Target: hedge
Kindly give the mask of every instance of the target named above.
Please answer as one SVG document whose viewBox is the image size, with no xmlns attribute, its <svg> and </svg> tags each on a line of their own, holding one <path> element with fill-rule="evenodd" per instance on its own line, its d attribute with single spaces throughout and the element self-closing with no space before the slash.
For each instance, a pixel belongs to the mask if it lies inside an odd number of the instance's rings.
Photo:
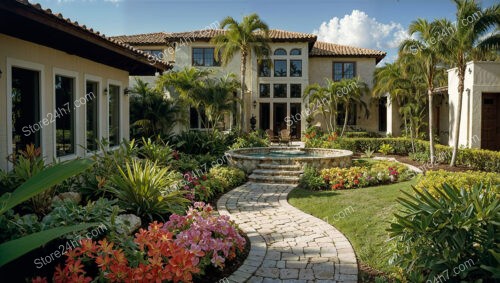
<svg viewBox="0 0 500 283">
<path fill-rule="evenodd" d="M 470 189 L 474 184 L 482 183 L 486 185 L 491 184 L 494 186 L 500 185 L 500 174 L 497 174 L 489 172 L 471 171 L 450 173 L 441 169 L 436 171 L 429 171 L 424 175 L 419 176 L 418 182 L 415 186 L 416 189 L 421 190 L 427 189 L 429 192 L 435 196 L 439 196 L 436 191 L 443 183 L 460 188 Z"/>
<path fill-rule="evenodd" d="M 363 152 L 369 148 L 376 151 L 379 149 L 382 144 L 389 144 L 393 147 L 395 155 L 407 155 L 412 152 L 412 147 L 411 140 L 407 138 L 341 138 L 332 142 L 326 141 L 320 143 L 320 147 L 331 148 L 346 149 L 355 152 Z M 480 149 L 459 149 L 456 165 L 463 165 L 475 170 L 494 172 L 500 172 L 500 152 Z M 435 147 L 435 153 L 437 161 L 441 163 L 450 163 L 452 154 L 452 147 L 436 144 Z M 429 152 L 429 141 L 415 140 L 415 146 L 416 152 Z M 309 141 L 306 141 L 306 146 L 313 144 Z M 317 142 L 313 145 L 318 146 Z"/>
</svg>

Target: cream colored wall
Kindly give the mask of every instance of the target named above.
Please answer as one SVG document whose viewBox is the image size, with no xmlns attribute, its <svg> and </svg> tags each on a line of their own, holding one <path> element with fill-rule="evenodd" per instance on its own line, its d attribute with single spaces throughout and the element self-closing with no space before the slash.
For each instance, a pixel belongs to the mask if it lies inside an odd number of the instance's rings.
<svg viewBox="0 0 500 283">
<path fill-rule="evenodd" d="M 55 104 L 55 98 L 54 78 L 56 74 L 75 74 L 76 100 L 85 96 L 85 77 L 91 76 L 99 78 L 101 82 L 100 88 L 101 92 L 98 97 L 100 105 L 100 131 L 101 137 L 108 137 L 108 110 L 107 105 L 108 97 L 103 93 L 104 88 L 108 88 L 108 83 L 112 82 L 121 85 L 121 93 L 120 130 L 121 138 L 129 139 L 129 117 L 128 96 L 123 95 L 123 90 L 128 84 L 128 72 L 98 63 L 57 50 L 8 36 L 0 33 L 0 69 L 2 73 L 0 81 L 0 168 L 5 169 L 9 168 L 6 159 L 12 149 L 8 146 L 11 140 L 11 135 L 8 131 L 11 119 L 8 115 L 10 90 L 8 79 L 11 75 L 11 65 L 23 68 L 32 68 L 41 71 L 41 87 L 40 91 L 41 99 L 41 119 L 54 112 Z M 65 159 L 86 154 L 81 147 L 85 145 L 85 106 L 75 107 L 76 117 L 76 155 L 61 158 Z M 47 162 L 51 162 L 55 156 L 55 122 L 46 126 L 41 130 L 43 155 Z"/>
<path fill-rule="evenodd" d="M 324 57 L 311 57 L 309 60 L 309 84 L 319 83 L 321 85 L 325 85 L 325 78 L 333 79 L 333 62 L 355 62 L 355 75 L 368 85 L 371 90 L 373 83 L 373 76 L 376 66 L 376 60 L 373 58 L 346 58 Z M 357 123 L 356 127 L 369 131 L 378 132 L 378 104 L 377 99 L 372 99 L 370 95 L 364 97 L 364 100 L 369 107 L 370 116 L 367 118 L 361 114 L 360 108 L 357 109 Z M 393 115 L 391 118 L 393 124 L 397 123 L 398 116 Z M 313 124 L 320 122 L 322 126 L 325 124 L 323 120 L 318 117 Z"/>
<path fill-rule="evenodd" d="M 467 147 L 480 148 L 481 142 L 481 137 L 482 93 L 493 92 L 500 92 L 500 62 L 468 62 L 466 68 L 464 84 L 464 90 L 461 113 L 461 120 L 459 140 L 459 145 Z M 453 133 L 455 126 L 458 97 L 458 73 L 456 68 L 448 70 L 449 113 L 449 133 L 448 145 L 453 145 L 454 138 Z"/>
</svg>

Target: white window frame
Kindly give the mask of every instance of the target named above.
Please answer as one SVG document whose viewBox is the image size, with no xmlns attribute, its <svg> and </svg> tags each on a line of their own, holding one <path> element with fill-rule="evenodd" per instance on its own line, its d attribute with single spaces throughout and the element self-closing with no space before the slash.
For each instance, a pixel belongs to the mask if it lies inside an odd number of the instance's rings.
<svg viewBox="0 0 500 283">
<path fill-rule="evenodd" d="M 118 145 L 114 146 L 108 146 L 110 147 L 108 148 L 113 150 L 119 148 L 122 141 L 124 137 L 123 132 L 122 126 L 123 114 L 124 116 L 123 109 L 123 100 L 122 96 L 124 91 L 123 84 L 121 81 L 110 79 L 107 80 L 107 81 L 106 114 L 105 118 L 106 124 L 106 138 L 109 144 L 110 131 L 109 116 L 110 107 L 109 109 L 110 89 L 110 85 L 111 85 L 119 86 L 120 89 L 118 97 L 119 97 L 119 136 Z"/>
<path fill-rule="evenodd" d="M 95 97 L 97 103 L 98 127 L 97 138 L 100 142 L 103 136 L 103 126 L 101 122 L 102 110 L 102 103 L 103 99 L 101 99 L 103 94 L 103 90 L 102 77 L 97 76 L 89 74 L 84 74 L 84 95 L 86 96 L 88 92 L 86 87 L 88 81 L 94 82 L 98 82 L 98 92 Z M 84 114 L 83 114 L 85 123 L 84 130 L 84 134 L 83 132 L 84 137 L 85 149 L 87 148 L 87 104 L 85 104 Z M 83 150 L 87 153 L 94 153 L 102 151 L 99 148 L 95 151 Z"/>
<path fill-rule="evenodd" d="M 69 160 L 74 159 L 81 155 L 82 149 L 79 143 L 80 139 L 80 135 L 78 127 L 80 123 L 79 117 L 81 109 L 81 107 L 75 107 L 74 101 L 79 100 L 80 96 L 79 72 L 53 67 L 52 86 L 52 96 L 54 109 L 50 111 L 56 111 L 56 87 L 55 89 L 56 76 L 62 76 L 69 77 L 74 79 L 74 87 L 75 91 L 73 101 L 73 114 L 75 115 L 74 122 L 75 135 L 74 137 L 75 143 L 74 147 L 75 147 L 73 154 L 57 157 L 56 141 L 56 130 L 57 132 L 56 121 L 53 126 L 53 143 L 54 157 L 60 162 Z M 71 111 L 71 104 L 70 109 Z"/>
<path fill-rule="evenodd" d="M 7 130 L 7 155 L 11 155 L 13 146 L 12 141 L 12 96 L 11 98 L 12 90 L 12 67 L 15 67 L 39 72 L 40 75 L 39 80 L 39 97 L 40 103 L 39 107 L 40 119 L 43 119 L 45 112 L 44 113 L 45 106 L 44 102 L 45 86 L 45 65 L 29 61 L 22 60 L 10 57 L 7 57 L 6 61 L 7 85 L 7 102 L 6 106 L 7 110 L 6 112 Z M 47 154 L 47 144 L 45 144 L 44 133 L 45 135 L 43 127 L 40 131 L 40 145 L 42 149 L 42 156 L 45 158 Z M 13 165 L 9 162 L 7 162 L 7 170 L 13 170 Z"/>
</svg>

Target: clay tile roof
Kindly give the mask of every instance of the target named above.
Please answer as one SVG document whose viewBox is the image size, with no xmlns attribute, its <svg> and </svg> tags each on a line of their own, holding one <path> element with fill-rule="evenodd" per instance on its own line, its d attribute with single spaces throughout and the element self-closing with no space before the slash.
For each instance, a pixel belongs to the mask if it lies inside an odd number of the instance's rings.
<svg viewBox="0 0 500 283">
<path fill-rule="evenodd" d="M 16 2 L 20 3 L 45 14 L 47 16 L 59 21 L 63 24 L 70 25 L 82 31 L 90 34 L 96 37 L 96 40 L 102 40 L 107 41 L 111 43 L 127 50 L 135 55 L 139 55 L 140 60 L 146 62 L 151 63 L 166 70 L 171 68 L 172 66 L 156 59 L 151 62 L 152 58 L 148 58 L 148 54 L 147 54 L 140 50 L 136 49 L 130 45 L 127 44 L 122 41 L 118 41 L 111 37 L 107 37 L 106 35 L 87 27 L 84 25 L 80 25 L 77 21 L 73 21 L 69 18 L 64 18 L 61 13 L 54 14 L 51 9 L 43 9 L 40 3 L 32 4 L 26 0 L 13 0 Z"/>
<path fill-rule="evenodd" d="M 166 40 L 167 42 L 184 41 L 208 41 L 215 36 L 226 32 L 222 29 L 205 29 L 203 30 L 197 30 L 184 32 L 180 32 L 164 33 L 166 32 L 131 35 L 117 36 L 113 38 L 122 42 L 134 45 L 147 45 L 164 44 Z M 269 36 L 271 40 L 280 42 L 287 41 L 293 41 L 295 42 L 299 41 L 314 42 L 317 37 L 313 34 L 285 31 L 283 30 L 273 29 L 269 31 Z"/>
<path fill-rule="evenodd" d="M 342 45 L 331 43 L 316 41 L 310 53 L 310 56 L 314 56 L 323 57 L 321 56 L 330 57 L 328 56 L 337 57 L 364 57 L 375 58 L 377 59 L 377 63 L 385 57 L 386 53 L 382 51 L 364 48 Z"/>
<path fill-rule="evenodd" d="M 118 41 L 130 44 L 137 45 L 152 45 L 165 44 L 165 39 L 169 34 L 165 32 L 159 32 L 155 33 L 138 34 L 134 35 L 126 35 L 116 36 L 110 37 Z"/>
</svg>

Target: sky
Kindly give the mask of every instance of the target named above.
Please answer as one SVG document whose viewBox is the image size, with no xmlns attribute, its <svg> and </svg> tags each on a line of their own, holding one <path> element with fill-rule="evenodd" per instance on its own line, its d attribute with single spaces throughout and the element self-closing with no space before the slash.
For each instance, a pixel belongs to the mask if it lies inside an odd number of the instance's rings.
<svg viewBox="0 0 500 283">
<path fill-rule="evenodd" d="M 256 13 L 268 24 L 270 28 L 317 34 L 318 40 L 386 51 L 387 55 L 383 62 L 392 62 L 397 56 L 397 44 L 407 36 L 406 31 L 410 23 L 418 18 L 430 20 L 441 18 L 455 19 L 455 6 L 451 0 L 289 0 L 125 0 L 30 0 L 31 3 L 40 3 L 44 9 L 49 8 L 55 13 L 62 13 L 64 17 L 88 26 L 108 36 L 165 31 L 169 32 L 194 30 L 217 25 L 223 18 L 230 16 L 239 20 L 245 15 Z M 496 0 L 481 0 L 483 7 L 491 6 Z"/>
</svg>

